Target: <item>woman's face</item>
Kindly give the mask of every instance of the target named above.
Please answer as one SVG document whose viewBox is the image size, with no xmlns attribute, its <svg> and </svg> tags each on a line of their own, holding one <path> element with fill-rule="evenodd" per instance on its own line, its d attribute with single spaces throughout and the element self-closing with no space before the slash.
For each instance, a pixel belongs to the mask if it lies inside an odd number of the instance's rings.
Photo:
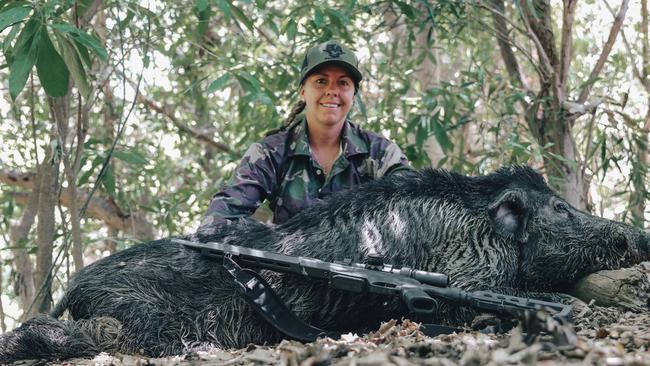
<svg viewBox="0 0 650 366">
<path fill-rule="evenodd" d="M 326 64 L 309 75 L 305 80 L 300 89 L 301 98 L 306 104 L 306 116 L 309 123 L 315 123 L 325 126 L 333 126 L 343 123 L 352 106 L 355 92 L 355 88 L 353 80 L 344 68 L 333 64 Z"/>
</svg>

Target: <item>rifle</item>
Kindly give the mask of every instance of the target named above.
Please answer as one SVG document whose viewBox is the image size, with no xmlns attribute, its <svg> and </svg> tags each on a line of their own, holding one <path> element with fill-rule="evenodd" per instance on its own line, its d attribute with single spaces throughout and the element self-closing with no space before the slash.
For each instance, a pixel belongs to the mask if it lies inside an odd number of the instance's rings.
<svg viewBox="0 0 650 366">
<path fill-rule="evenodd" d="M 331 263 L 308 257 L 292 256 L 263 250 L 212 242 L 202 243 L 173 238 L 172 241 L 190 248 L 200 251 L 202 255 L 221 261 L 226 269 L 233 277 L 245 297 L 264 318 L 285 334 L 300 340 L 312 341 L 318 336 L 329 333 L 305 324 L 291 313 L 262 277 L 252 270 L 240 268 L 239 263 L 243 266 L 301 275 L 313 279 L 325 280 L 332 288 L 358 293 L 368 293 L 392 296 L 400 296 L 410 312 L 418 318 L 431 317 L 436 309 L 436 299 L 471 308 L 479 311 L 519 318 L 527 318 L 539 311 L 545 311 L 559 321 L 571 321 L 572 306 L 563 304 L 500 294 L 488 291 L 477 291 L 471 292 L 455 287 L 449 287 L 450 280 L 447 275 L 384 264 L 379 258 L 371 257 L 366 264 L 354 263 L 349 260 Z"/>
</svg>

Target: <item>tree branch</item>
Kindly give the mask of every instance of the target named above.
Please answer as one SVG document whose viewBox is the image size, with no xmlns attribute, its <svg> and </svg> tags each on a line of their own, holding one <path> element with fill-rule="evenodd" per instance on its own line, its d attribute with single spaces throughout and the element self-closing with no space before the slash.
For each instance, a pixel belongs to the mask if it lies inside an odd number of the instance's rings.
<svg viewBox="0 0 650 366">
<path fill-rule="evenodd" d="M 512 83 L 521 86 L 527 93 L 531 92 L 529 86 L 524 77 L 517 60 L 512 50 L 511 46 L 512 42 L 509 36 L 509 33 L 505 19 L 505 8 L 503 0 L 493 0 L 492 3 L 495 8 L 494 10 L 490 9 L 492 16 L 494 25 L 494 29 L 500 49 L 500 52 Z"/>
<path fill-rule="evenodd" d="M 178 120 L 173 114 L 168 112 L 165 107 L 158 104 L 154 101 L 148 98 L 138 90 L 137 84 L 133 81 L 125 77 L 127 81 L 137 92 L 136 94 L 138 102 L 146 106 L 169 119 L 180 131 L 189 135 L 204 143 L 221 151 L 229 153 L 233 155 L 240 155 L 239 153 L 233 150 L 227 145 L 213 140 L 211 136 L 207 133 L 191 127 Z"/>
<path fill-rule="evenodd" d="M 604 46 L 600 56 L 593 68 L 588 80 L 591 81 L 595 80 L 601 72 L 613 46 L 615 40 L 621 28 L 628 6 L 629 0 L 623 0 L 623 1 L 618 14 L 615 18 L 607 40 Z M 593 82 L 588 82 L 580 93 L 577 103 L 582 105 L 587 99 L 593 85 Z"/>
<path fill-rule="evenodd" d="M 641 0 L 641 12 L 642 18 L 640 31 L 642 39 L 642 72 L 644 84 L 650 93 L 650 84 L 648 84 L 648 76 L 650 72 L 650 51 L 649 30 L 648 25 L 649 21 L 648 6 L 647 0 Z"/>
<path fill-rule="evenodd" d="M 527 1 L 521 0 L 518 7 L 520 10 L 520 16 L 526 27 L 528 36 L 532 40 L 536 47 L 546 75 L 545 76 L 550 80 L 555 70 L 554 65 L 556 65 L 555 46 L 554 48 L 552 33 L 550 36 L 546 33 L 551 32 L 550 25 L 546 25 L 544 20 L 546 16 L 544 8 L 548 6 L 548 4 L 537 2 L 542 5 L 541 9 L 543 13 L 541 22 L 529 11 L 524 11 L 524 8 L 530 5 L 535 6 Z"/>
<path fill-rule="evenodd" d="M 94 218 L 102 221 L 111 228 L 121 230 L 130 234 L 137 239 L 142 240 L 153 238 L 153 226 L 143 215 L 135 213 L 131 214 L 124 213 L 111 198 L 105 199 L 93 197 L 90 202 L 86 211 L 87 215 Z M 28 189 L 34 189 L 34 184 L 35 174 L 30 172 L 28 173 L 0 170 L 0 182 L 13 186 Z M 64 189 L 59 196 L 59 201 L 63 206 L 70 207 L 72 200 L 69 189 Z M 11 194 L 19 204 L 26 204 L 30 194 L 22 192 L 13 192 Z M 79 208 L 87 198 L 88 194 L 81 190 L 77 190 L 77 200 Z"/>
<path fill-rule="evenodd" d="M 571 62 L 573 37 L 572 36 L 572 30 L 574 21 L 575 11 L 577 0 L 564 0 L 563 21 L 561 40 L 561 54 L 559 82 L 563 87 L 565 86 Z"/>
</svg>

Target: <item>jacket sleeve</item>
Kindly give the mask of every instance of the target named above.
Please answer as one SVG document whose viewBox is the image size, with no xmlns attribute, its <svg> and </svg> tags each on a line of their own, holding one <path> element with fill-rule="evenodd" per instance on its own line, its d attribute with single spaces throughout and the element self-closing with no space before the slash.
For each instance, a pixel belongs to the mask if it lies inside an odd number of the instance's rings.
<svg viewBox="0 0 650 366">
<path fill-rule="evenodd" d="M 262 143 L 254 143 L 244 155 L 228 184 L 215 194 L 199 227 L 199 231 L 208 227 L 225 223 L 240 218 L 250 216 L 260 206 L 264 199 L 270 197 L 276 187 L 276 165 L 270 152 Z"/>
<path fill-rule="evenodd" d="M 401 150 L 398 145 L 393 142 L 386 140 L 387 144 L 382 149 L 378 167 L 375 178 L 379 178 L 385 175 L 392 174 L 398 172 L 412 169 L 407 158 Z"/>
</svg>

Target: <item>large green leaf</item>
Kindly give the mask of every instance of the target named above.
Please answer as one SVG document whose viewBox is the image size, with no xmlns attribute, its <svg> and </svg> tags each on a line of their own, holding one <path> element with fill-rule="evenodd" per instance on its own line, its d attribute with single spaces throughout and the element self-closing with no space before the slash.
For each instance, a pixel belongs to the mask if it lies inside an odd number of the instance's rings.
<svg viewBox="0 0 650 366">
<path fill-rule="evenodd" d="M 74 38 L 75 41 L 83 45 L 95 53 L 100 59 L 104 61 L 108 60 L 108 55 L 105 49 L 97 39 L 77 28 L 69 24 L 60 23 L 58 24 L 52 24 L 51 27 L 67 34 Z"/>
<path fill-rule="evenodd" d="M 10 8 L 4 11 L 0 12 L 0 31 L 1 33 L 4 29 L 13 24 L 21 21 L 31 12 L 32 8 L 28 6 L 22 6 L 18 7 Z"/>
<path fill-rule="evenodd" d="M 212 82 L 208 87 L 206 91 L 206 93 L 212 93 L 212 92 L 220 90 L 224 88 L 230 79 L 230 75 L 227 73 Z"/>
<path fill-rule="evenodd" d="M 90 92 L 90 88 L 87 79 L 85 71 L 79 54 L 75 46 L 75 44 L 60 34 L 55 29 L 55 35 L 61 47 L 65 63 L 72 76 L 76 86 L 81 94 L 86 98 Z"/>
<path fill-rule="evenodd" d="M 231 3 L 230 5 L 232 12 L 234 16 L 240 23 L 244 23 L 244 24 L 249 30 L 253 31 L 254 29 L 254 25 L 252 20 L 239 8 Z"/>
<path fill-rule="evenodd" d="M 103 177 L 102 178 L 102 184 L 106 190 L 111 196 L 115 196 L 116 191 L 115 190 L 115 176 L 114 176 L 112 167 L 109 165 L 106 169 Z"/>
<path fill-rule="evenodd" d="M 114 151 L 113 154 L 114 157 L 130 164 L 135 165 L 145 165 L 147 162 L 146 158 L 136 151 L 132 150 L 128 151 Z"/>
<path fill-rule="evenodd" d="M 40 36 L 42 30 L 42 26 L 39 20 L 33 15 L 23 28 L 16 42 L 14 59 L 10 67 L 10 74 L 9 81 L 10 95 L 14 101 L 17 96 L 22 90 L 37 59 Z"/>
<path fill-rule="evenodd" d="M 43 30 L 40 40 L 36 65 L 38 75 L 45 92 L 52 97 L 61 97 L 66 95 L 68 91 L 69 79 L 70 73 L 64 61 L 55 48 L 47 32 Z"/>
</svg>

